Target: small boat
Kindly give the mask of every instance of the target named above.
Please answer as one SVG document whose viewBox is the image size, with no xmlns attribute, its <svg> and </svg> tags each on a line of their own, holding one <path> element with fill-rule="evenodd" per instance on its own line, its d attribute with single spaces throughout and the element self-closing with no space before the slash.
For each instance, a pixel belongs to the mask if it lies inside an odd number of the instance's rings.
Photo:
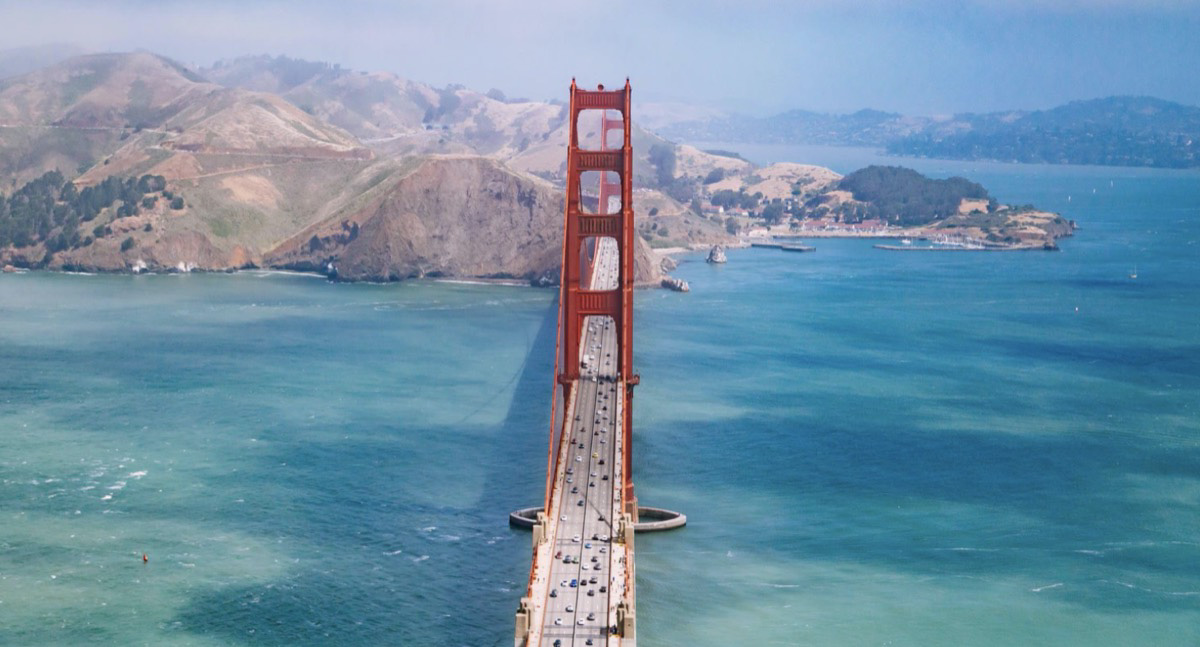
<svg viewBox="0 0 1200 647">
<path fill-rule="evenodd" d="M 904 238 L 899 242 L 904 245 L 912 245 L 912 240 L 908 238 Z"/>
</svg>

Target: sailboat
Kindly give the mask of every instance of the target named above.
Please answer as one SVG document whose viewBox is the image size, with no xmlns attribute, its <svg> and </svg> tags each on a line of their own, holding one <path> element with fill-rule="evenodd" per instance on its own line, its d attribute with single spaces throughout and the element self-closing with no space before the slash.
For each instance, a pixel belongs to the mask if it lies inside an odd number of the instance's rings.
<svg viewBox="0 0 1200 647">
<path fill-rule="evenodd" d="M 1137 273 L 1137 269 L 1136 264 L 1133 270 L 1129 275 L 1129 279 L 1137 279 L 1138 275 Z"/>
</svg>

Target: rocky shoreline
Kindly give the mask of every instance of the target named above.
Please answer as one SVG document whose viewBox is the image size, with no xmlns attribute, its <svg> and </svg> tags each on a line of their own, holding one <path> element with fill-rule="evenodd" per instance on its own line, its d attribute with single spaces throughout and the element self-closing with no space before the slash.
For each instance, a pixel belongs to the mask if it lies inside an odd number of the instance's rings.
<svg viewBox="0 0 1200 647">
<path fill-rule="evenodd" d="M 313 269 L 300 269 L 288 267 L 262 267 L 251 265 L 235 268 L 205 268 L 151 267 L 137 266 L 121 269 L 58 267 L 51 268 L 6 264 L 0 267 L 0 274 L 48 273 L 53 274 L 94 276 L 101 275 L 126 276 L 165 276 L 185 274 L 224 274 L 253 273 L 291 275 L 322 279 L 332 283 L 381 285 L 406 281 L 423 281 L 452 284 L 544 288 L 559 288 L 557 273 L 554 278 L 544 277 L 529 279 L 478 277 L 424 276 L 398 280 L 361 278 L 343 279 L 329 273 Z M 689 291 L 687 282 L 673 277 L 667 277 L 651 282 L 642 281 L 635 283 L 635 289 L 653 289 L 662 288 L 685 292 Z"/>
<path fill-rule="evenodd" d="M 661 286 L 666 289 L 678 292 L 690 292 L 690 286 L 687 281 L 672 277 L 667 277 L 662 279 Z"/>
</svg>

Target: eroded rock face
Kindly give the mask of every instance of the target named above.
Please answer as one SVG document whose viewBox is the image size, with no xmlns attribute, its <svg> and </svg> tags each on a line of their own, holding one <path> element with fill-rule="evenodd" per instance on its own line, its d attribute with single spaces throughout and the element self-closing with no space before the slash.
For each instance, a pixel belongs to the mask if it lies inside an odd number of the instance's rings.
<svg viewBox="0 0 1200 647">
<path fill-rule="evenodd" d="M 305 230 L 266 254 L 267 265 L 321 271 L 334 267 L 339 280 L 386 280 L 438 276 L 536 279 L 558 265 L 561 254 L 556 245 L 561 230 L 562 195 L 546 182 L 514 173 L 493 160 L 475 157 L 429 158 L 370 203 L 353 212 L 340 214 Z"/>
<path fill-rule="evenodd" d="M 635 235 L 634 264 L 635 268 L 634 275 L 635 286 L 648 287 L 658 285 L 667 271 L 658 259 L 655 253 L 641 237 Z"/>
<path fill-rule="evenodd" d="M 705 262 L 717 264 L 722 264 L 727 262 L 724 246 L 720 245 L 715 245 L 711 248 Z"/>
<path fill-rule="evenodd" d="M 685 281 L 681 279 L 670 277 L 661 279 L 661 287 L 674 291 L 681 292 L 690 292 L 690 285 Z"/>
<path fill-rule="evenodd" d="M 354 213 L 337 216 L 301 233 L 268 253 L 265 260 L 268 265 L 320 271 L 334 269 L 339 280 L 395 280 L 424 277 L 513 278 L 544 285 L 558 283 L 561 263 L 563 196 L 561 190 L 537 178 L 512 171 L 496 160 L 477 157 L 435 157 L 424 161 L 416 170 L 396 181 L 394 186 L 378 199 Z M 661 276 L 650 251 L 640 239 L 635 250 L 636 282 L 655 283 Z"/>
<path fill-rule="evenodd" d="M 431 160 L 403 179 L 377 205 L 363 214 L 360 234 L 336 255 L 338 278 L 387 280 L 431 276 L 495 277 L 535 279 L 558 264 L 557 240 L 561 229 L 562 197 L 551 185 L 510 172 L 492 160 L 474 159 Z"/>
</svg>

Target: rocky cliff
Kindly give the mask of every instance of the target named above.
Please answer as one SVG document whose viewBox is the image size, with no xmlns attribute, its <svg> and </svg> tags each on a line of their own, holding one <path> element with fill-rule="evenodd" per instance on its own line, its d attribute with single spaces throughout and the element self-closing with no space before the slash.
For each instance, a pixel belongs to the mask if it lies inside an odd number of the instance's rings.
<svg viewBox="0 0 1200 647">
<path fill-rule="evenodd" d="M 268 252 L 263 259 L 267 265 L 333 273 L 341 280 L 393 280 L 423 277 L 458 277 L 519 279 L 537 283 L 557 283 L 561 259 L 563 197 L 561 190 L 544 180 L 511 170 L 495 159 L 470 156 L 437 156 L 424 159 L 413 171 L 396 179 L 369 202 L 356 210 L 337 214 L 302 231 Z M 639 240 L 635 257 L 636 281 L 642 284 L 658 283 L 662 274 L 650 250 Z"/>
</svg>

